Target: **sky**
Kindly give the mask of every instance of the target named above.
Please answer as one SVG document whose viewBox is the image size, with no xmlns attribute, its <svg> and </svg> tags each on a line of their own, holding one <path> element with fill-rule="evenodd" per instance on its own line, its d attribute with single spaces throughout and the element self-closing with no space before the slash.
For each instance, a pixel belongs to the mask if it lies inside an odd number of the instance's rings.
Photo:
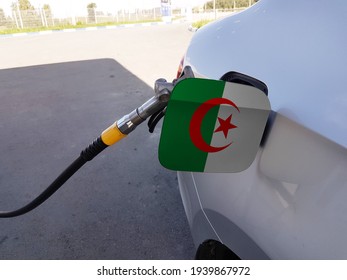
<svg viewBox="0 0 347 280">
<path fill-rule="evenodd" d="M 132 9 L 137 8 L 148 9 L 156 7 L 160 7 L 160 0 L 30 0 L 30 3 L 36 8 L 41 7 L 45 4 L 49 4 L 54 15 L 59 17 L 60 16 L 70 16 L 73 14 L 78 15 L 82 15 L 87 13 L 86 7 L 89 3 L 93 2 L 97 4 L 97 10 L 110 12 L 122 9 Z M 180 7 L 195 6 L 203 3 L 207 0 L 171 0 L 173 6 Z M 2 8 L 7 15 L 11 15 L 11 3 L 16 2 L 16 0 L 0 0 L 0 8 Z"/>
</svg>

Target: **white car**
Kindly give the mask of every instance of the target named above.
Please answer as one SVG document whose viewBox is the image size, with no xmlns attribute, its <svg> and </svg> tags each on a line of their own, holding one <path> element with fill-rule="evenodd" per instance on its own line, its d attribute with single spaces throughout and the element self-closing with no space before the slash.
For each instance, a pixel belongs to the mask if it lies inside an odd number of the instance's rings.
<svg viewBox="0 0 347 280">
<path fill-rule="evenodd" d="M 209 24 L 198 30 L 192 40 L 185 55 L 183 65 L 191 66 L 195 76 L 218 80 L 227 72 L 234 71 L 256 78 L 266 84 L 272 112 L 262 142 L 255 159 L 249 168 L 239 173 L 204 173 L 178 172 L 180 191 L 197 250 L 197 258 L 286 259 L 347 259 L 347 253 L 347 84 L 347 1 L 341 0 L 328 1 L 298 0 L 262 0 L 245 11 Z"/>
</svg>

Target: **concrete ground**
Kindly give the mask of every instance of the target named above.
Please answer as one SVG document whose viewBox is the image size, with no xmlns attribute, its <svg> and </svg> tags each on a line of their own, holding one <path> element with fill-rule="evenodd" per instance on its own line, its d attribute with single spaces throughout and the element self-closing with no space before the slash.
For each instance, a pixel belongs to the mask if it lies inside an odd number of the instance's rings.
<svg viewBox="0 0 347 280">
<path fill-rule="evenodd" d="M 157 78 L 163 77 L 171 80 L 174 76 L 179 62 L 193 34 L 189 32 L 187 23 L 171 25 L 63 33 L 15 38 L 0 38 L 0 210 L 12 210 L 25 204 L 45 189 L 56 176 L 79 155 L 80 151 L 118 118 L 130 111 L 152 96 L 153 91 L 151 86 Z M 177 185 L 176 174 L 161 167 L 156 156 L 160 133 L 160 127 L 153 134 L 149 134 L 145 123 L 118 144 L 107 149 L 91 162 L 87 164 L 65 184 L 62 188 L 40 207 L 23 216 L 11 219 L 0 219 L 0 259 L 193 259 L 195 251 Z"/>
</svg>

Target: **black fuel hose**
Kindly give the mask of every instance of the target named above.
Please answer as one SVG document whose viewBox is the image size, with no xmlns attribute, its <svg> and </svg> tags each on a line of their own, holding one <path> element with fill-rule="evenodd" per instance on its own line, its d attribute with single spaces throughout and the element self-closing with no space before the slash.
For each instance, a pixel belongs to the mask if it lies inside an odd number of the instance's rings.
<svg viewBox="0 0 347 280">
<path fill-rule="evenodd" d="M 0 211 L 0 218 L 10 218 L 22 215 L 34 209 L 40 205 L 45 201 L 52 195 L 70 178 L 87 162 L 91 160 L 101 152 L 108 146 L 102 140 L 100 136 L 98 139 L 97 139 L 79 154 L 81 155 L 57 177 L 42 193 L 29 203 L 21 208 L 13 211 Z"/>
<path fill-rule="evenodd" d="M 79 157 L 58 176 L 42 193 L 29 203 L 21 208 L 13 211 L 0 211 L 0 218 L 10 218 L 22 215 L 34 209 L 40 205 L 52 195 L 74 174 L 87 162 L 91 160 L 107 147 L 116 143 L 125 137 L 150 116 L 154 114 L 149 123 L 151 133 L 152 132 L 160 119 L 165 115 L 165 108 L 168 102 L 167 97 L 170 92 L 168 88 L 172 89 L 174 85 L 173 83 L 167 83 L 166 80 L 160 79 L 156 81 L 155 89 L 156 95 L 148 100 L 140 106 L 114 123 L 101 133 L 101 136 L 85 149 L 81 152 Z M 188 69 L 182 73 L 190 73 L 190 77 L 193 77 L 192 71 Z M 181 80 L 185 77 L 181 76 Z"/>
</svg>

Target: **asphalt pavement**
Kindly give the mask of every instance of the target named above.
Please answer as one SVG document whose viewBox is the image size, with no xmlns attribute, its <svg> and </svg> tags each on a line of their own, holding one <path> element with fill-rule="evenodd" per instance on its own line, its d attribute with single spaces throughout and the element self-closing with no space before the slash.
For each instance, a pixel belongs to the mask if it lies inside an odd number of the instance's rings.
<svg viewBox="0 0 347 280">
<path fill-rule="evenodd" d="M 153 95 L 152 85 L 157 77 L 174 78 L 178 64 L 192 35 L 188 30 L 188 24 L 174 24 L 164 26 L 136 27 L 124 29 L 87 31 L 28 36 L 17 38 L 0 38 L 0 210 L 12 210 L 27 203 L 47 187 L 56 176 L 79 155 L 80 151 L 96 138 L 107 126 L 142 103 Z M 16 218 L 0 220 L 0 259 L 193 259 L 195 251 L 177 185 L 176 173 L 165 169 L 158 163 L 157 152 L 160 134 L 160 126 L 151 135 L 144 123 L 125 139 L 104 151 L 96 158 L 87 164 L 47 201 L 38 208 L 27 214 Z"/>
</svg>

